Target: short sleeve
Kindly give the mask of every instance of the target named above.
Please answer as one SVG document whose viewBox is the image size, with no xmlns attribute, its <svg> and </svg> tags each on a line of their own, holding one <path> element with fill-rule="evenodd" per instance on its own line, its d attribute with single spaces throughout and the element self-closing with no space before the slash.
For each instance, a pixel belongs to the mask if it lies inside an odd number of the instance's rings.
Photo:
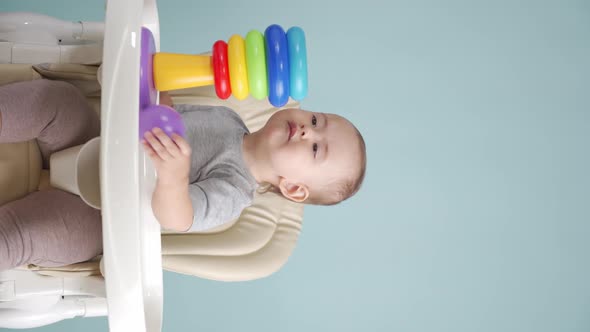
<svg viewBox="0 0 590 332">
<path fill-rule="evenodd" d="M 225 172 L 215 172 L 223 174 L 216 174 L 204 180 L 189 185 L 189 193 L 194 213 L 193 223 L 188 232 L 202 231 L 213 228 L 233 220 L 239 216 L 243 209 L 250 205 L 252 201 L 253 193 L 248 190 L 249 186 L 246 179 L 241 178 L 239 174 L 229 174 Z"/>
</svg>

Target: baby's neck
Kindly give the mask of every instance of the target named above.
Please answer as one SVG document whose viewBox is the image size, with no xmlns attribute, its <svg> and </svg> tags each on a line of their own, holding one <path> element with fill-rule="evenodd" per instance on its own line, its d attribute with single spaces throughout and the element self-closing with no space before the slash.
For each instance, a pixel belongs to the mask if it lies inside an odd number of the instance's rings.
<svg viewBox="0 0 590 332">
<path fill-rule="evenodd" d="M 245 163 L 248 169 L 258 183 L 270 182 L 266 178 L 263 164 L 261 161 L 265 159 L 258 156 L 258 150 L 256 149 L 258 136 L 257 136 L 255 131 L 254 133 L 244 135 L 242 146 L 242 152 Z"/>
</svg>

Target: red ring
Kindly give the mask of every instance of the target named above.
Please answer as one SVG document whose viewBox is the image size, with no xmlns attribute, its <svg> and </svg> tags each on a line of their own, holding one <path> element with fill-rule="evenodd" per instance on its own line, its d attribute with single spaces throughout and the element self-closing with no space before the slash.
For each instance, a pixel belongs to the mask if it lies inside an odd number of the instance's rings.
<svg viewBox="0 0 590 332">
<path fill-rule="evenodd" d="M 231 94 L 231 89 L 229 73 L 228 60 L 228 49 L 227 44 L 224 40 L 219 40 L 214 43 L 212 53 L 212 60 L 214 75 L 215 88 L 217 96 L 222 99 L 227 99 Z"/>
</svg>

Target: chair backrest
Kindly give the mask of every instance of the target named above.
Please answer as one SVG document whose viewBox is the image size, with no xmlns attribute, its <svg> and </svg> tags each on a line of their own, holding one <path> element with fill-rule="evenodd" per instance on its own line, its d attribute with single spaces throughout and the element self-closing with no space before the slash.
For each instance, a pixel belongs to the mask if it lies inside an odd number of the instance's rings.
<svg viewBox="0 0 590 332">
<path fill-rule="evenodd" d="M 227 281 L 239 281 L 255 279 L 267 276 L 278 270 L 285 264 L 294 248 L 301 229 L 303 216 L 303 205 L 289 201 L 274 193 L 256 194 L 252 206 L 246 208 L 237 220 L 222 227 L 205 233 L 179 234 L 164 233 L 162 237 L 163 265 L 166 270 L 193 275 L 209 279 Z M 218 99 L 212 86 L 173 91 L 171 94 L 175 103 L 183 104 L 217 105 L 230 107 L 240 115 L 251 132 L 260 129 L 272 114 L 280 109 L 274 107 L 266 100 L 257 100 L 252 97 L 239 101 L 232 97 L 227 100 Z M 299 108 L 299 104 L 292 99 L 282 108 Z"/>
</svg>

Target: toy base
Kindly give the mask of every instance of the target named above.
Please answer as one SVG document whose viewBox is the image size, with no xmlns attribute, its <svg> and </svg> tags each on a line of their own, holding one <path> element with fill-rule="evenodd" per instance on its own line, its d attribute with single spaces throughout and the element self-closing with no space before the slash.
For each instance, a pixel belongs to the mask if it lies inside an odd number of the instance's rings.
<svg viewBox="0 0 590 332">
<path fill-rule="evenodd" d="M 140 64 L 140 81 L 139 108 L 141 110 L 151 105 L 156 104 L 157 95 L 157 91 L 154 86 L 153 73 L 153 56 L 155 52 L 155 44 L 153 36 L 150 30 L 145 27 L 141 29 L 141 41 Z"/>
</svg>

